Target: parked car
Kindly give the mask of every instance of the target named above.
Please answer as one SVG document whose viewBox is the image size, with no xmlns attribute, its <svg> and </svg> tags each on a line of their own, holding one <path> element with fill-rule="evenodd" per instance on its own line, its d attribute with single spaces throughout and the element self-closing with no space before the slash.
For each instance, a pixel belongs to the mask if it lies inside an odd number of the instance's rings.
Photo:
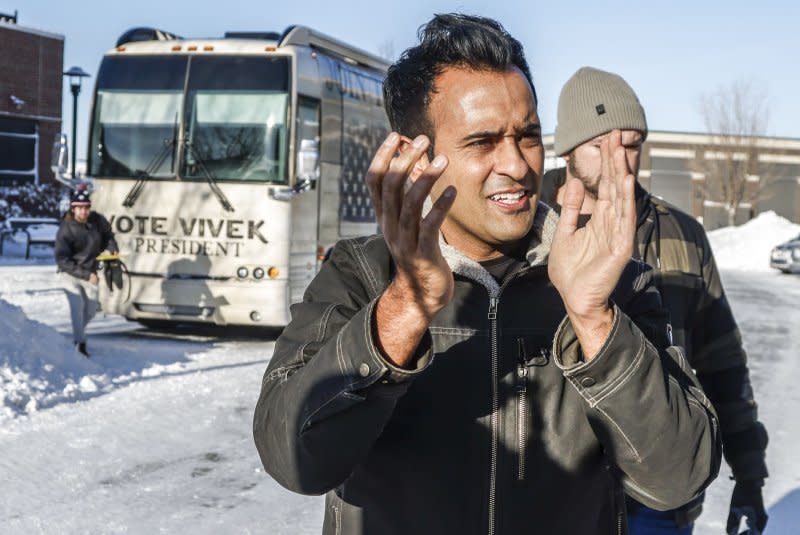
<svg viewBox="0 0 800 535">
<path fill-rule="evenodd" d="M 784 243 L 777 246 L 772 250 L 770 258 L 770 267 L 778 269 L 784 273 L 800 273 L 800 234 L 798 236 Z"/>
</svg>

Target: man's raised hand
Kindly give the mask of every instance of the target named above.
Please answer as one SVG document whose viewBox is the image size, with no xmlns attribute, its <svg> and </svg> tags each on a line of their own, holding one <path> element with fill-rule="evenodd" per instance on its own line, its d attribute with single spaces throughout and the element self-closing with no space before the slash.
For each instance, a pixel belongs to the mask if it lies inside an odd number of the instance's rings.
<svg viewBox="0 0 800 535">
<path fill-rule="evenodd" d="M 447 305 L 453 297 L 454 281 L 449 267 L 443 257 L 438 242 L 440 227 L 455 198 L 455 188 L 449 186 L 433 204 L 432 209 L 422 218 L 423 207 L 433 185 L 447 167 L 447 159 L 440 155 L 428 164 L 426 153 L 430 141 L 424 136 L 418 136 L 412 143 L 403 142 L 399 134 L 391 133 L 377 151 L 367 173 L 366 181 L 381 229 L 396 266 L 396 275 L 377 303 L 376 320 L 378 342 L 385 357 L 398 366 L 406 366 L 434 315 Z M 411 180 L 411 186 L 405 186 Z"/>
<path fill-rule="evenodd" d="M 613 130 L 601 143 L 602 168 L 597 199 L 590 221 L 584 228 L 578 228 L 578 218 L 585 194 L 584 186 L 580 180 L 572 179 L 567 183 L 560 219 L 555 235 L 549 259 L 549 272 L 551 280 L 560 293 L 577 334 L 586 358 L 591 359 L 605 342 L 613 322 L 612 312 L 609 306 L 609 297 L 616 286 L 625 266 L 631 260 L 636 228 L 636 214 L 634 192 L 635 178 L 629 169 L 619 130 Z"/>
</svg>

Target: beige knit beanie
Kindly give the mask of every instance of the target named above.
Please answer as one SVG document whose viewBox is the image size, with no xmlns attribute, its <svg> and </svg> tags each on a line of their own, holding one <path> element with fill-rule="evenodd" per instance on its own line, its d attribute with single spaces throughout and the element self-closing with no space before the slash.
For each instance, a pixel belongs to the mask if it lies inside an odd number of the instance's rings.
<svg viewBox="0 0 800 535">
<path fill-rule="evenodd" d="M 644 111 L 634 91 L 623 78 L 618 75 L 589 67 L 581 67 L 566 83 L 562 89 L 558 104 L 557 124 L 554 139 L 554 148 L 557 155 L 563 155 L 585 142 L 614 129 L 630 129 L 640 131 L 646 140 L 648 130 Z"/>
</svg>

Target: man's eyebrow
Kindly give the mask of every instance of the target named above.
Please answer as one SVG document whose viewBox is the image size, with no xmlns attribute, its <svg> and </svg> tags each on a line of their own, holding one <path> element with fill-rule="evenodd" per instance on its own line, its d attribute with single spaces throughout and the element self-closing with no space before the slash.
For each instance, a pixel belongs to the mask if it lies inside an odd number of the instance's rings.
<svg viewBox="0 0 800 535">
<path fill-rule="evenodd" d="M 479 139 L 483 139 L 500 138 L 503 134 L 502 128 L 494 131 L 488 130 L 478 131 L 468 134 L 461 139 L 462 142 L 467 142 Z M 515 130 L 516 134 L 523 133 L 537 133 L 541 131 L 541 125 L 537 122 L 533 122 Z"/>
<path fill-rule="evenodd" d="M 532 134 L 539 133 L 541 130 L 541 124 L 537 122 L 532 122 L 516 130 L 517 133 Z"/>
<path fill-rule="evenodd" d="M 502 130 L 497 130 L 493 131 L 487 130 L 478 131 L 468 134 L 461 139 L 462 142 L 467 142 L 479 139 L 496 138 L 500 137 L 502 134 Z"/>
</svg>

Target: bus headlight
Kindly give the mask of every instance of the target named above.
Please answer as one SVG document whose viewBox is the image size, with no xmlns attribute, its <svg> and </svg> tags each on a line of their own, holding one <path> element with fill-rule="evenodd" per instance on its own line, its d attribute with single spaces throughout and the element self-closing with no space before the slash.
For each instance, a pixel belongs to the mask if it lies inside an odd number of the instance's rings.
<svg viewBox="0 0 800 535">
<path fill-rule="evenodd" d="M 279 274 L 279 270 L 278 268 L 273 266 L 269 268 L 267 272 L 268 276 L 272 279 L 276 278 Z"/>
<path fill-rule="evenodd" d="M 249 273 L 248 267 L 242 266 L 237 269 L 237 276 L 241 279 L 247 278 Z"/>
<path fill-rule="evenodd" d="M 257 268 L 254 268 L 252 273 L 254 278 L 259 280 L 263 278 L 265 274 L 264 269 L 260 267 L 255 267 Z"/>
</svg>

